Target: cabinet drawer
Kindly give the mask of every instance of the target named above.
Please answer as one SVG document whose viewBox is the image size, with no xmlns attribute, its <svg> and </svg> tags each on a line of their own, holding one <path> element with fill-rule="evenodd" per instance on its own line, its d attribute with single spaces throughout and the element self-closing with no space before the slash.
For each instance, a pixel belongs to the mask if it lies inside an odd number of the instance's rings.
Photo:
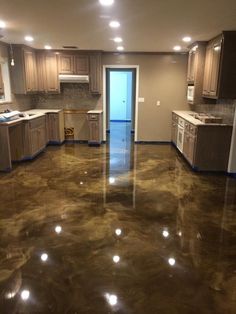
<svg viewBox="0 0 236 314">
<path fill-rule="evenodd" d="M 40 117 L 29 121 L 29 126 L 31 129 L 36 128 L 44 124 L 45 124 L 45 117 Z"/>
<path fill-rule="evenodd" d="M 97 114 L 89 114 L 88 117 L 89 120 L 92 121 L 98 121 L 99 115 Z"/>
</svg>

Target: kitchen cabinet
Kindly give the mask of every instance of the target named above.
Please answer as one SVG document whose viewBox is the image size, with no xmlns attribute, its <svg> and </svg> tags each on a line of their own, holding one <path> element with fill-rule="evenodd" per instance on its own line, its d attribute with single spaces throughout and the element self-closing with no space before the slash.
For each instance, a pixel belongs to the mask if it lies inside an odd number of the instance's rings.
<svg viewBox="0 0 236 314">
<path fill-rule="evenodd" d="M 204 75 L 203 91 L 203 95 L 205 96 L 209 96 L 216 97 L 217 95 L 218 80 L 219 72 L 220 61 L 221 49 L 221 37 L 214 40 L 207 46 L 206 53 L 206 59 Z"/>
<path fill-rule="evenodd" d="M 102 129 L 103 131 L 102 125 L 103 121 L 102 117 L 103 115 L 101 110 L 90 110 L 92 111 L 88 111 L 87 116 L 89 127 L 89 139 L 88 143 L 91 145 L 100 145 L 102 142 L 103 134 Z"/>
<path fill-rule="evenodd" d="M 58 74 L 58 58 L 56 53 L 50 52 L 37 51 L 36 55 L 38 79 L 38 92 L 51 93 L 59 93 L 60 91 L 60 86 Z"/>
<path fill-rule="evenodd" d="M 86 55 L 78 55 L 76 56 L 75 57 L 75 74 L 82 75 L 89 75 L 89 57 Z"/>
<path fill-rule="evenodd" d="M 36 56 L 34 51 L 24 49 L 23 52 L 24 56 L 25 74 L 25 83 L 26 91 L 29 92 L 37 92 L 38 87 L 37 84 L 37 71 L 36 60 Z"/>
<path fill-rule="evenodd" d="M 46 53 L 42 51 L 37 51 L 36 55 L 36 59 L 38 78 L 38 92 L 51 93 L 59 93 L 60 89 L 59 81 L 58 77 L 57 68 L 58 68 L 57 61 L 57 55 L 54 53 Z"/>
<path fill-rule="evenodd" d="M 45 56 L 45 69 L 46 75 L 46 91 L 49 93 L 59 93 L 60 91 L 60 86 L 58 72 L 58 58 L 56 53 L 52 52 L 50 53 L 46 53 Z"/>
<path fill-rule="evenodd" d="M 41 92 L 45 92 L 47 91 L 46 74 L 45 55 L 45 53 L 43 52 L 37 52 L 36 55 L 37 72 L 38 76 L 38 91 Z"/>
<path fill-rule="evenodd" d="M 94 94 L 100 95 L 102 92 L 102 72 L 101 57 L 101 53 L 95 53 L 90 55 L 90 91 L 93 95 Z"/>
<path fill-rule="evenodd" d="M 181 152 L 192 168 L 198 171 L 227 171 L 229 156 L 231 142 L 232 130 L 232 126 L 222 124 L 199 124 L 195 125 L 182 116 L 181 117 L 184 121 L 184 126 L 183 149 Z"/>
<path fill-rule="evenodd" d="M 47 131 L 47 142 L 50 144 L 61 144 L 63 143 L 65 139 L 64 130 L 64 115 L 63 111 L 59 111 L 61 112 L 55 113 L 51 112 L 47 113 L 46 117 Z"/>
<path fill-rule="evenodd" d="M 236 52 L 236 31 L 224 31 L 223 34 L 210 41 L 207 46 L 206 53 L 206 58 L 204 74 L 203 93 L 203 98 L 210 98 L 214 99 L 223 98 L 233 99 L 236 98 L 235 78 L 236 76 L 236 62 L 235 58 Z"/>
<path fill-rule="evenodd" d="M 63 54 L 59 56 L 59 74 L 67 74 L 84 75 L 88 75 L 89 73 L 89 59 L 88 55 L 81 55 Z"/>
<path fill-rule="evenodd" d="M 188 62 L 188 68 L 187 81 L 190 82 L 194 82 L 196 74 L 197 60 L 197 56 L 198 58 L 196 51 L 197 50 L 197 46 L 195 46 L 196 48 L 192 49 L 189 51 Z"/>
<path fill-rule="evenodd" d="M 10 66 L 11 72 L 12 88 L 12 92 L 16 94 L 29 94 L 36 93 L 38 89 L 37 74 L 36 55 L 34 49 L 25 46 L 19 45 L 13 45 L 13 51 L 15 63 L 15 66 L 11 67 Z"/>
<path fill-rule="evenodd" d="M 2 71 L 1 64 L 0 65 L 0 95 L 3 95 L 4 93 L 4 84 L 2 75 Z"/>
<path fill-rule="evenodd" d="M 194 160 L 195 155 L 196 137 L 197 129 L 198 128 L 187 122 L 185 122 L 185 128 L 183 146 L 183 154 L 192 166 L 193 165 L 195 164 L 195 158 Z"/>
<path fill-rule="evenodd" d="M 24 155 L 24 159 L 31 159 L 33 158 L 43 150 L 46 146 L 46 120 L 45 116 L 42 116 L 31 120 L 25 121 L 24 126 L 23 137 Z"/>
<path fill-rule="evenodd" d="M 171 133 L 171 137 L 172 143 L 176 144 L 175 145 L 175 146 L 177 145 L 177 141 L 178 127 L 178 116 L 176 114 L 172 113 L 172 122 Z"/>
<path fill-rule="evenodd" d="M 188 60 L 187 84 L 191 86 L 192 86 L 194 92 L 193 93 L 193 99 L 188 99 L 188 103 L 191 104 L 198 104 L 203 102 L 202 98 L 203 82 L 204 67 L 205 63 L 206 46 L 206 42 L 194 42 L 190 47 L 189 55 Z"/>
<path fill-rule="evenodd" d="M 59 56 L 59 74 L 74 74 L 74 56 L 69 54 L 65 55 L 64 54 Z"/>
</svg>

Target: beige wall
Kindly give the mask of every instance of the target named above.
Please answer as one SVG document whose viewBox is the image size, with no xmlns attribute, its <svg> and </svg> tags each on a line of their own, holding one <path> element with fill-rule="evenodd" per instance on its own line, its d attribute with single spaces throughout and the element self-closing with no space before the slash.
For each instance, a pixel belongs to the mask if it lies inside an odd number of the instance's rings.
<svg viewBox="0 0 236 314">
<path fill-rule="evenodd" d="M 170 141 L 171 137 L 171 112 L 178 109 L 185 110 L 190 109 L 186 102 L 186 89 L 187 55 L 183 54 L 154 54 L 121 54 L 107 53 L 103 55 L 103 65 L 139 65 L 139 97 L 144 97 L 146 102 L 138 104 L 138 141 Z M 161 102 L 161 106 L 157 107 L 155 103 L 159 100 Z"/>
</svg>

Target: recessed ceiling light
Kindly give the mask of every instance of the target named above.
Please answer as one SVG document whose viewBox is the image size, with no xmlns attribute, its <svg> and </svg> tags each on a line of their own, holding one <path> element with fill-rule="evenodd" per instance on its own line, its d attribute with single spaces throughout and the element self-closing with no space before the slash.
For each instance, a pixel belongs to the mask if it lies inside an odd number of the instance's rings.
<svg viewBox="0 0 236 314">
<path fill-rule="evenodd" d="M 174 46 L 173 49 L 173 50 L 178 51 L 182 50 L 181 49 L 181 46 L 177 45 L 178 46 Z"/>
<path fill-rule="evenodd" d="M 186 36 L 181 39 L 185 42 L 190 42 L 192 40 L 191 37 L 187 36 Z"/>
<path fill-rule="evenodd" d="M 123 41 L 122 38 L 118 37 L 116 37 L 112 40 L 114 40 L 114 42 L 119 43 Z"/>
<path fill-rule="evenodd" d="M 4 21 L 0 21 L 0 27 L 1 29 L 6 27 L 6 23 Z"/>
<path fill-rule="evenodd" d="M 117 49 L 119 51 L 123 51 L 124 49 L 124 47 L 122 46 L 118 46 Z"/>
<path fill-rule="evenodd" d="M 117 21 L 111 21 L 109 24 L 110 27 L 112 28 L 116 28 L 120 27 L 120 23 Z"/>
<path fill-rule="evenodd" d="M 46 45 L 43 47 L 47 50 L 49 50 L 53 48 L 49 45 Z"/>
<path fill-rule="evenodd" d="M 100 4 L 104 6 L 109 6 L 113 4 L 114 2 L 114 0 L 99 0 Z"/>
<path fill-rule="evenodd" d="M 29 42 L 35 41 L 33 40 L 35 39 L 31 36 L 27 35 L 27 37 L 26 35 L 24 39 Z"/>
</svg>

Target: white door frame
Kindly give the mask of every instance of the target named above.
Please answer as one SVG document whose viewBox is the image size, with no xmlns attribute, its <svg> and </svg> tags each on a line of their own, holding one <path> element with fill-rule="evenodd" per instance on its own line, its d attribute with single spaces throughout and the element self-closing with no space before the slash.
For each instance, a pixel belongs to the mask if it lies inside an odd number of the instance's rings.
<svg viewBox="0 0 236 314">
<path fill-rule="evenodd" d="M 106 91 L 106 69 L 109 68 L 120 69 L 118 68 L 128 69 L 132 68 L 136 69 L 136 85 L 135 106 L 135 140 L 134 138 L 135 142 L 136 142 L 138 138 L 138 111 L 139 87 L 139 65 L 104 65 L 103 68 L 103 141 L 106 141 L 106 134 L 107 114 L 107 110 Z"/>
</svg>

